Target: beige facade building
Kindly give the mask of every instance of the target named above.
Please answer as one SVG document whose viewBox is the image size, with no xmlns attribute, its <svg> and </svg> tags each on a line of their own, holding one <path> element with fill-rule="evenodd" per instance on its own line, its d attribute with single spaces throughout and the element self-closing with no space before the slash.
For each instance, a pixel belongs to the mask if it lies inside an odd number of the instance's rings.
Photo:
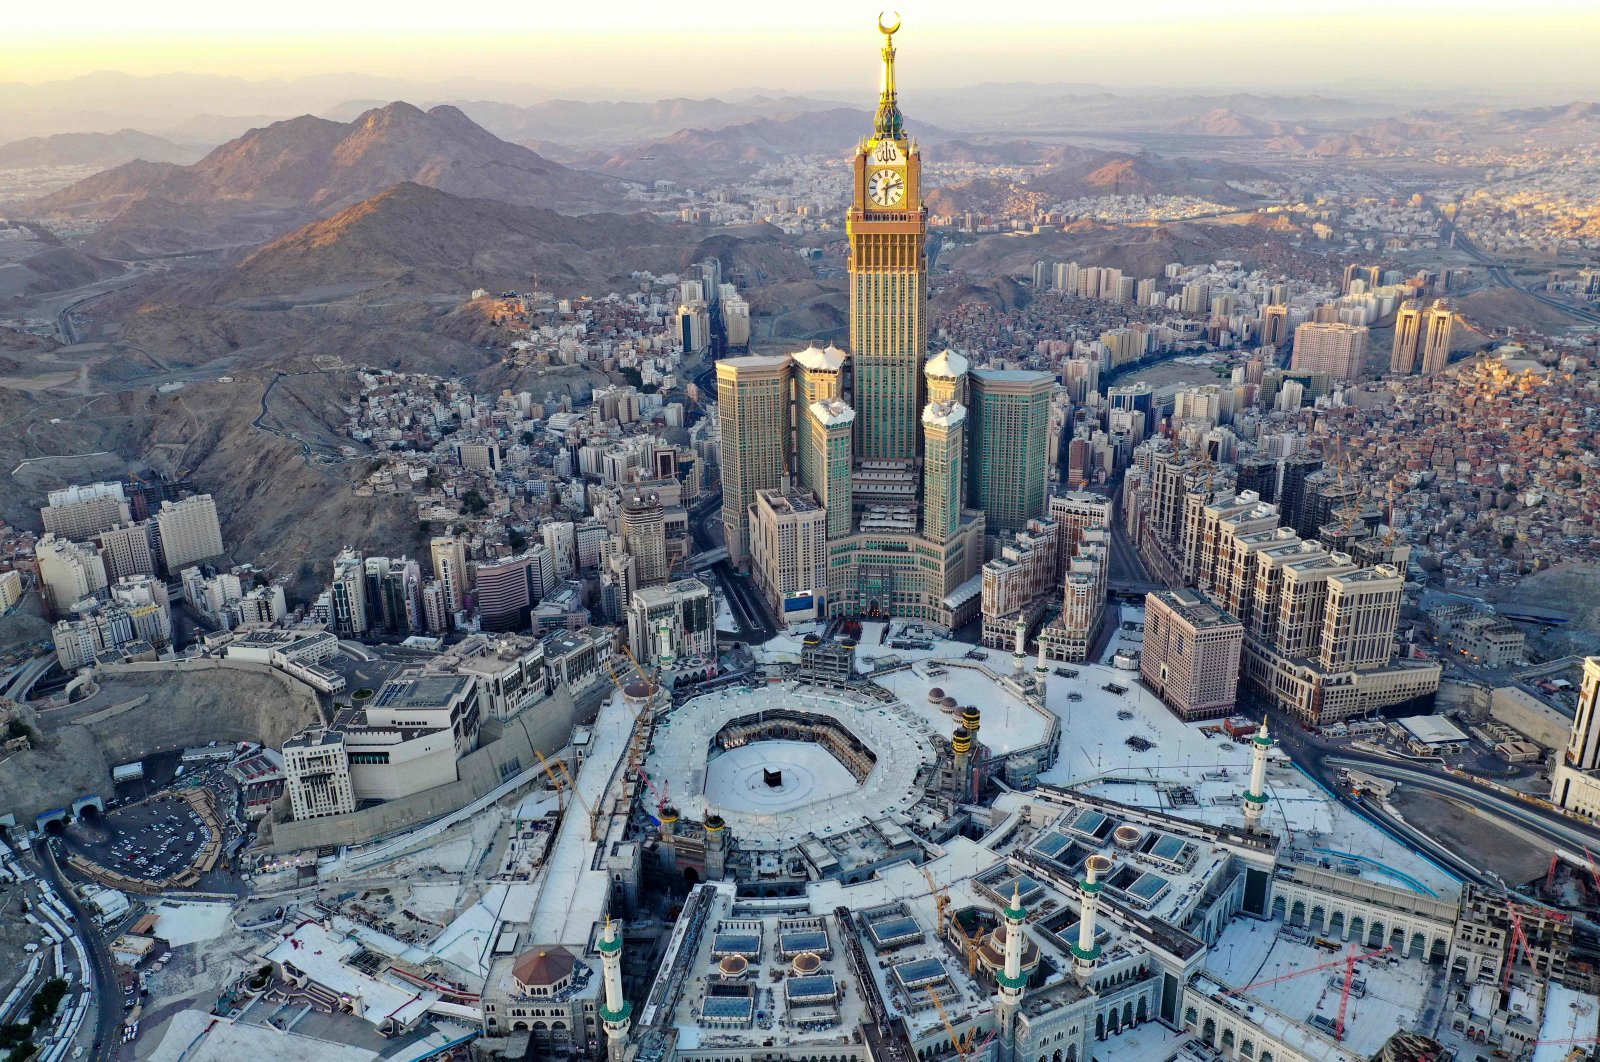
<svg viewBox="0 0 1600 1062">
<path fill-rule="evenodd" d="M 466 545 L 463 540 L 454 536 L 439 536 L 430 541 L 430 555 L 435 579 L 443 589 L 446 609 L 452 613 L 464 608 L 467 594 L 470 589 Z"/>
<path fill-rule="evenodd" d="M 1421 372 L 1425 375 L 1430 375 L 1442 370 L 1449 364 L 1455 313 L 1444 300 L 1436 300 L 1425 314 L 1426 332 L 1423 344 Z"/>
<path fill-rule="evenodd" d="M 1149 688 L 1181 718 L 1187 721 L 1225 716 L 1234 709 L 1244 635 L 1241 622 L 1191 590 L 1169 590 L 1147 595 L 1144 640 L 1140 664 L 1141 676 Z"/>
<path fill-rule="evenodd" d="M 1295 370 L 1316 373 L 1325 373 L 1334 381 L 1354 380 L 1360 373 L 1368 350 L 1369 330 L 1366 326 L 1337 323 L 1306 322 L 1295 330 L 1292 366 Z"/>
<path fill-rule="evenodd" d="M 1417 371 L 1423 328 L 1424 311 L 1419 300 L 1409 299 L 1404 301 L 1396 314 L 1390 371 L 1399 375 L 1409 375 Z"/>
<path fill-rule="evenodd" d="M 752 567 L 756 583 L 778 621 L 784 624 L 812 619 L 824 614 L 827 593 L 828 513 L 809 492 L 765 490 L 758 492 L 752 512 Z"/>
<path fill-rule="evenodd" d="M 130 524 L 120 524 L 99 533 L 98 538 L 109 580 L 114 581 L 130 575 L 153 574 L 156 570 L 155 558 L 150 547 L 149 524 L 143 521 Z"/>
<path fill-rule="evenodd" d="M 49 492 L 47 505 L 41 509 L 41 517 L 45 531 L 58 537 L 78 541 L 89 538 L 101 531 L 131 521 L 130 508 L 121 482 L 103 482 L 93 484 L 77 485 Z"/>
<path fill-rule="evenodd" d="M 47 533 L 36 545 L 36 552 L 40 581 L 46 604 L 54 616 L 60 617 L 79 601 L 103 591 L 108 584 L 105 568 L 99 550 L 91 543 L 76 543 Z"/>
<path fill-rule="evenodd" d="M 183 569 L 199 562 L 221 557 L 224 549 L 215 501 L 208 493 L 175 501 L 164 501 L 155 517 L 165 565 L 169 575 L 175 575 Z"/>
<path fill-rule="evenodd" d="M 620 513 L 620 528 L 626 551 L 635 558 L 636 588 L 665 585 L 669 576 L 665 529 L 665 511 L 661 497 L 655 492 L 629 492 L 624 495 Z"/>
<path fill-rule="evenodd" d="M 286 784 L 291 803 L 291 816 L 296 821 L 352 813 L 356 806 L 350 779 L 349 764 L 342 735 L 334 731 L 318 728 L 295 734 L 282 749 Z"/>
<path fill-rule="evenodd" d="M 1553 771 L 1551 799 L 1557 806 L 1594 818 L 1600 818 L 1600 657 L 1589 657 L 1584 660 L 1582 680 L 1570 738 L 1564 755 Z"/>
<path fill-rule="evenodd" d="M 788 356 L 760 356 L 754 355 L 717 361 L 719 422 L 721 437 L 722 512 L 727 546 L 733 564 L 747 568 L 750 560 L 750 510 L 759 491 L 780 489 L 788 469 L 787 453 L 790 436 L 791 383 L 794 361 Z"/>
</svg>

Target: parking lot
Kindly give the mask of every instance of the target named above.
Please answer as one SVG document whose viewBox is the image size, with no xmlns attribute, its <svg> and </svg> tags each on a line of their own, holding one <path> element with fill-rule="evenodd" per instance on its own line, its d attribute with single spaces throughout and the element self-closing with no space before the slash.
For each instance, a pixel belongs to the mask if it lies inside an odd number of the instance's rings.
<svg viewBox="0 0 1600 1062">
<path fill-rule="evenodd" d="M 173 794 L 111 810 L 105 817 L 74 823 L 66 832 L 65 841 L 68 851 L 100 866 L 128 877 L 154 882 L 176 876 L 191 864 L 209 839 L 209 829 L 188 802 Z"/>
</svg>

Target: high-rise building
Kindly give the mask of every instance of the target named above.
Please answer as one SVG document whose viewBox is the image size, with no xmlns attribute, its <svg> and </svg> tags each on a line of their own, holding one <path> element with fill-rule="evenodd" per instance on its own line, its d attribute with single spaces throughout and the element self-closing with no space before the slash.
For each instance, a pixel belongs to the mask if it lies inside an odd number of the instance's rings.
<svg viewBox="0 0 1600 1062">
<path fill-rule="evenodd" d="M 92 484 L 72 486 L 48 492 L 48 505 L 40 509 L 44 530 L 61 538 L 80 541 L 119 524 L 127 524 L 131 519 L 129 505 L 121 482 L 101 482 Z"/>
<path fill-rule="evenodd" d="M 854 199 L 845 224 L 849 241 L 850 343 L 854 364 L 854 402 L 860 459 L 910 463 L 917 455 L 919 414 L 924 404 L 923 364 L 927 346 L 926 319 L 927 279 L 926 242 L 927 211 L 920 198 L 920 152 L 906 132 L 896 96 L 893 35 L 886 35 L 882 52 L 883 80 L 872 136 L 861 143 L 854 159 Z"/>
<path fill-rule="evenodd" d="M 727 339 L 728 349 L 746 350 L 749 346 L 751 323 L 749 303 L 741 296 L 736 294 L 722 300 L 721 307 Z"/>
<path fill-rule="evenodd" d="M 1451 345 L 1455 313 L 1444 300 L 1436 300 L 1425 314 L 1426 328 L 1422 358 L 1422 374 L 1429 375 L 1441 371 L 1447 366 L 1450 358 Z"/>
<path fill-rule="evenodd" d="M 434 578 L 442 587 L 445 597 L 446 608 L 452 613 L 464 609 L 470 587 L 470 576 L 468 571 L 466 542 L 455 536 L 440 536 L 432 539 L 429 546 Z"/>
<path fill-rule="evenodd" d="M 295 821 L 352 813 L 356 809 L 350 775 L 349 762 L 342 733 L 318 728 L 301 732 L 285 743 L 282 749 L 286 787 L 290 797 L 291 815 Z"/>
<path fill-rule="evenodd" d="M 1289 339 L 1288 318 L 1288 306 L 1280 304 L 1269 304 L 1263 308 L 1259 339 L 1262 345 L 1281 346 Z"/>
<path fill-rule="evenodd" d="M 1417 371 L 1424 315 L 1419 299 L 1409 299 L 1404 301 L 1397 312 L 1392 350 L 1390 372 L 1401 375 L 1409 375 Z"/>
<path fill-rule="evenodd" d="M 210 494 L 200 494 L 177 501 L 164 501 L 155 518 L 157 524 L 166 571 L 170 577 L 195 564 L 220 557 L 224 549 L 215 502 Z"/>
<path fill-rule="evenodd" d="M 1551 800 L 1560 807 L 1586 815 L 1592 819 L 1600 817 L 1600 656 L 1591 656 L 1584 659 L 1582 678 L 1570 738 L 1564 754 L 1552 773 Z"/>
<path fill-rule="evenodd" d="M 970 485 L 968 495 L 972 507 L 984 511 L 988 532 L 1021 530 L 1029 519 L 1045 515 L 1052 377 L 1044 372 L 980 369 L 971 372 L 971 403 L 967 421 L 971 455 L 969 463 Z"/>
<path fill-rule="evenodd" d="M 803 407 L 819 401 L 836 400 L 843 397 L 843 372 L 848 359 L 846 353 L 833 345 L 820 349 L 814 345 L 791 355 L 795 368 L 796 403 Z"/>
<path fill-rule="evenodd" d="M 153 574 L 156 570 L 155 559 L 151 551 L 149 527 L 145 521 L 129 524 L 120 524 L 99 533 L 98 538 L 109 581 L 114 582 L 126 576 Z"/>
<path fill-rule="evenodd" d="M 794 371 L 791 357 L 753 355 L 717 361 L 718 408 L 721 437 L 722 484 L 722 513 L 726 542 L 732 562 L 740 568 L 748 565 L 750 545 L 749 512 L 758 491 L 779 489 L 787 472 L 787 449 L 790 437 L 790 382 Z"/>
<path fill-rule="evenodd" d="M 827 511 L 827 534 L 830 539 L 850 534 L 852 522 L 852 451 L 854 410 L 838 399 L 824 399 L 812 403 L 806 408 L 802 423 L 803 438 L 800 449 L 800 481 Z"/>
<path fill-rule="evenodd" d="M 710 658 L 714 656 L 716 632 L 715 626 L 716 608 L 709 588 L 698 579 L 679 579 L 661 586 L 642 588 L 631 597 L 626 610 L 628 643 L 635 658 L 648 667 L 651 659 L 660 660 L 663 633 L 669 643 L 666 647 L 677 662 L 684 662 L 693 657 Z"/>
<path fill-rule="evenodd" d="M 541 533 L 545 546 L 549 549 L 556 577 L 564 579 L 573 574 L 577 564 L 575 526 L 572 521 L 552 521 L 542 525 Z"/>
<path fill-rule="evenodd" d="M 924 466 L 923 529 L 928 538 L 942 543 L 955 535 L 959 529 L 963 505 L 966 410 L 958 401 L 931 401 L 924 409 L 922 416 L 924 436 Z"/>
<path fill-rule="evenodd" d="M 1211 604 L 1195 591 L 1183 589 L 1149 594 L 1146 598 L 1145 632 L 1139 668 L 1145 684 L 1185 721 L 1225 716 L 1234 708 L 1245 629 L 1238 619 Z"/>
<path fill-rule="evenodd" d="M 481 630 L 494 632 L 515 631 L 527 626 L 530 609 L 534 599 L 532 590 L 534 558 L 531 552 L 517 557 L 477 564 L 474 571 L 475 599 Z"/>
<path fill-rule="evenodd" d="M 0 571 L 0 615 L 20 603 L 24 595 L 24 587 L 20 573 L 15 570 Z"/>
<path fill-rule="evenodd" d="M 450 627 L 452 611 L 447 591 L 443 583 L 436 578 L 424 584 L 420 590 L 424 626 L 428 633 L 438 635 L 448 632 Z"/>
<path fill-rule="evenodd" d="M 335 633 L 343 637 L 359 637 L 367 633 L 370 627 L 366 585 L 366 567 L 362 553 L 351 547 L 347 547 L 335 558 L 331 591 Z"/>
<path fill-rule="evenodd" d="M 1367 353 L 1369 330 L 1366 326 L 1332 323 L 1305 322 L 1295 330 L 1292 368 L 1298 371 L 1328 374 L 1333 380 L 1346 381 L 1354 379 L 1360 373 Z"/>
<path fill-rule="evenodd" d="M 63 615 L 81 600 L 98 595 L 108 584 L 105 567 L 98 549 L 91 543 L 76 543 L 48 533 L 36 543 L 35 552 L 44 599 L 51 614 L 58 617 Z"/>
<path fill-rule="evenodd" d="M 765 490 L 757 492 L 751 531 L 752 569 L 756 585 L 781 623 L 799 622 L 826 615 L 828 545 L 827 536 L 828 514 L 809 492 Z"/>
<path fill-rule="evenodd" d="M 665 530 L 665 511 L 659 494 L 652 492 L 629 492 L 624 495 L 620 512 L 620 530 L 626 549 L 635 559 L 636 588 L 661 585 L 667 582 L 669 565 L 667 557 Z"/>
</svg>

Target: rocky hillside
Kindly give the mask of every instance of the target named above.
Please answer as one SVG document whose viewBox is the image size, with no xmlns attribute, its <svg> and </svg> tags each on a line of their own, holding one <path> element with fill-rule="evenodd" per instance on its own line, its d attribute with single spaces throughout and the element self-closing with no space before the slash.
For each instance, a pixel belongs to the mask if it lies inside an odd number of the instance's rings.
<svg viewBox="0 0 1600 1062">
<path fill-rule="evenodd" d="M 392 281 L 416 289 L 460 291 L 482 286 L 498 289 L 524 282 L 533 274 L 557 286 L 614 290 L 634 270 L 673 271 L 695 259 L 703 230 L 665 223 L 645 214 L 569 216 L 545 209 L 456 196 L 417 184 L 406 182 L 264 245 L 222 276 L 213 295 L 220 300 L 301 291 L 321 285 Z M 776 280 L 805 276 L 804 264 L 780 245 L 777 231 L 759 226 L 725 245 L 732 268 L 782 274 Z"/>
<path fill-rule="evenodd" d="M 441 106 L 425 112 L 407 103 L 393 103 L 343 123 L 307 115 L 255 129 L 219 147 L 194 164 L 185 166 L 137 161 L 109 170 L 28 204 L 35 214 L 116 216 L 136 201 L 149 200 L 256 215 L 269 211 L 288 221 L 278 231 L 313 216 L 323 216 L 405 181 L 423 184 L 455 194 L 573 210 L 595 209 L 619 202 L 621 185 L 607 178 L 578 173 L 490 134 L 453 107 Z"/>
<path fill-rule="evenodd" d="M 159 137 L 128 128 L 112 133 L 68 133 L 17 140 L 0 146 L 0 169 L 49 166 L 113 166 L 138 159 L 152 162 L 191 163 L 203 152 Z"/>
</svg>

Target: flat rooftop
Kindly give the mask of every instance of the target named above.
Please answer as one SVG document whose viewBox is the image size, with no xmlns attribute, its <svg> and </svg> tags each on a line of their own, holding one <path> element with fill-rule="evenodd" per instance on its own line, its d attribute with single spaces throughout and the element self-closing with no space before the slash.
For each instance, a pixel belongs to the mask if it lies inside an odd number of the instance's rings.
<svg viewBox="0 0 1600 1062">
<path fill-rule="evenodd" d="M 473 680 L 468 676 L 451 675 L 426 675 L 422 676 L 392 679 L 385 683 L 375 699 L 374 706 L 392 708 L 438 708 L 447 706 L 466 692 Z"/>
</svg>

